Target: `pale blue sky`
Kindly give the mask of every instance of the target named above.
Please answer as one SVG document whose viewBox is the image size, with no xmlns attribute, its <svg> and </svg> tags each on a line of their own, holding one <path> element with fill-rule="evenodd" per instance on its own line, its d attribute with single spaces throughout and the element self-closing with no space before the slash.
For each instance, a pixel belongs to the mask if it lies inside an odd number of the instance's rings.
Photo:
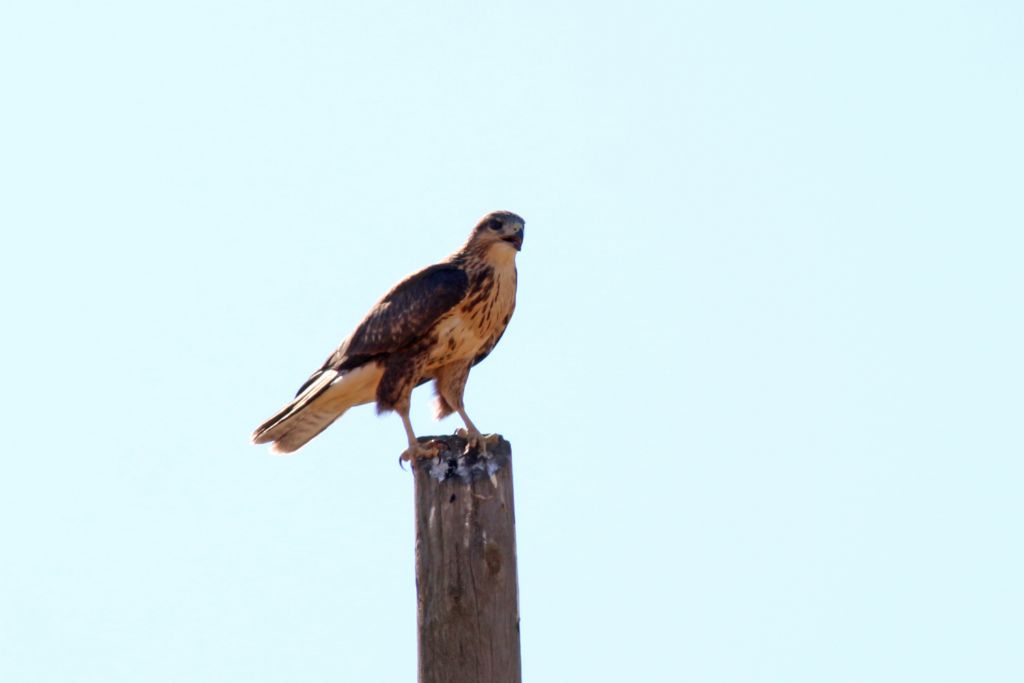
<svg viewBox="0 0 1024 683">
<path fill-rule="evenodd" d="M 8 2 L 0 12 L 0 222 L 2 230 L 4 474 L 0 475 L 0 680 L 22 683 L 411 681 L 415 675 L 412 480 L 395 462 L 405 443 L 399 418 L 356 409 L 296 456 L 280 459 L 246 442 L 251 429 L 280 406 L 394 280 L 454 250 L 480 214 L 503 207 L 527 218 L 518 310 L 501 345 L 472 375 L 466 399 L 475 422 L 514 443 L 524 670 L 529 682 L 878 683 L 1024 681 L 1023 368 L 1024 10 L 1015 2 L 662 2 L 616 3 L 206 2 Z M 428 390 L 417 391 L 413 419 L 421 434 L 452 431 L 457 421 L 431 422 Z"/>
</svg>

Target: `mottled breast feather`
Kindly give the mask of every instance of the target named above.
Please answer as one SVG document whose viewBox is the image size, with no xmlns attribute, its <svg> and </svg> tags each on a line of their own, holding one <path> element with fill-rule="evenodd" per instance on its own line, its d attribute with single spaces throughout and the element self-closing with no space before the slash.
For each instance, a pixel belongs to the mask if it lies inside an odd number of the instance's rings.
<svg viewBox="0 0 1024 683">
<path fill-rule="evenodd" d="M 469 265 L 470 286 L 463 304 L 474 324 L 486 335 L 486 339 L 473 358 L 472 365 L 476 365 L 489 355 L 504 334 L 515 307 L 516 285 L 517 273 L 514 265 L 507 269 L 501 271 L 483 262 Z"/>
</svg>

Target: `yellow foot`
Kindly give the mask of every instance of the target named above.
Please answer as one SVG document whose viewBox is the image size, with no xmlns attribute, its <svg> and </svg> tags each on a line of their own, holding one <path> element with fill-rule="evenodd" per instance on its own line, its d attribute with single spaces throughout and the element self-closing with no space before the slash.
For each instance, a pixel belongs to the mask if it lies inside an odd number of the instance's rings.
<svg viewBox="0 0 1024 683">
<path fill-rule="evenodd" d="M 423 444 L 417 442 L 413 444 L 402 453 L 399 461 L 411 461 L 419 459 L 428 459 L 437 457 L 440 451 L 440 445 L 433 441 Z"/>
<path fill-rule="evenodd" d="M 474 430 L 472 431 L 460 428 L 455 431 L 457 435 L 467 440 L 467 446 L 464 452 L 468 454 L 475 449 L 479 449 L 481 456 L 487 456 L 486 447 L 487 444 L 496 444 L 499 440 L 499 435 L 495 434 L 490 434 L 486 435 Z"/>
</svg>

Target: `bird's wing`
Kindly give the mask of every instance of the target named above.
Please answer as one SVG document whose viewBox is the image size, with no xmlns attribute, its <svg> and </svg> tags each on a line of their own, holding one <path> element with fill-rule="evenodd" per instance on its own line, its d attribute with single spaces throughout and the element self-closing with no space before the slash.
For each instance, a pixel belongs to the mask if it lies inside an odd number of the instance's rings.
<svg viewBox="0 0 1024 683">
<path fill-rule="evenodd" d="M 298 396 L 327 370 L 344 371 L 357 367 L 375 358 L 409 347 L 417 341 L 447 312 L 457 305 L 465 296 L 469 282 L 466 272 L 456 264 L 442 263 L 426 268 L 404 279 L 391 290 L 374 306 L 352 334 L 328 357 L 321 369 L 315 372 L 298 391 Z"/>
<path fill-rule="evenodd" d="M 444 263 L 429 267 L 407 278 L 397 285 L 373 308 L 352 334 L 345 348 L 347 356 L 374 355 L 393 352 L 409 346 L 418 340 L 445 314 L 463 299 L 468 289 L 468 277 L 464 269 L 452 264 Z"/>
</svg>

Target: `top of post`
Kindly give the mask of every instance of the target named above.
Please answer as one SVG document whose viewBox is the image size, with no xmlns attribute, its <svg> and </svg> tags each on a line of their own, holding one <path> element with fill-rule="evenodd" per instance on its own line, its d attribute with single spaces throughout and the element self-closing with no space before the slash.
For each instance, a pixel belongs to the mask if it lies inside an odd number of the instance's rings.
<svg viewBox="0 0 1024 683">
<path fill-rule="evenodd" d="M 487 444 L 485 454 L 478 449 L 466 452 L 467 440 L 458 434 L 441 436 L 419 437 L 418 441 L 422 444 L 437 447 L 438 453 L 437 457 L 417 459 L 413 464 L 414 469 L 426 473 L 438 482 L 457 481 L 468 484 L 483 478 L 490 478 L 511 461 L 511 444 L 500 435 L 495 435 L 496 442 Z"/>
</svg>

